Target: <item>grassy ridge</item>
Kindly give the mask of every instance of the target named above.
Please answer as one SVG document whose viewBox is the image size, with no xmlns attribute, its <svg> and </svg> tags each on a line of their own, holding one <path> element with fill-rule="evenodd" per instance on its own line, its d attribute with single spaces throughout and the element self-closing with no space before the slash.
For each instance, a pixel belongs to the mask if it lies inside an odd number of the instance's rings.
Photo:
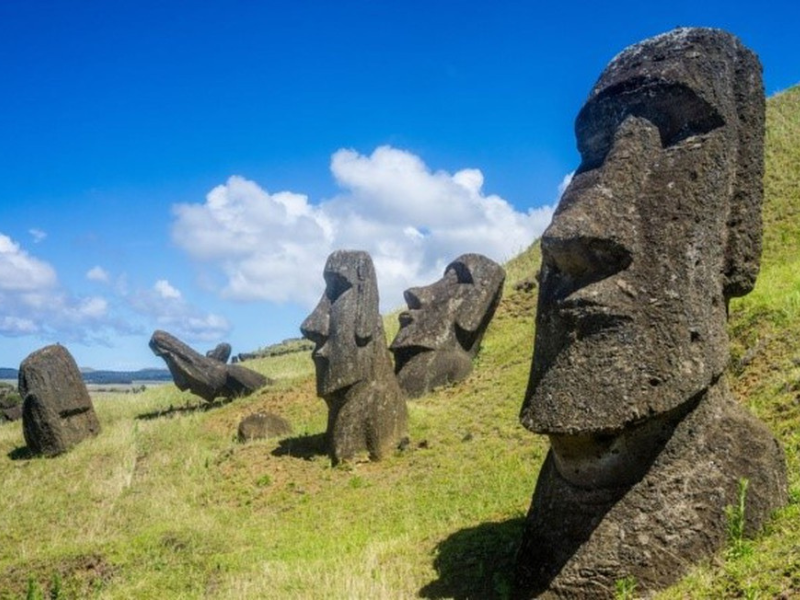
<svg viewBox="0 0 800 600">
<path fill-rule="evenodd" d="M 471 378 L 410 403 L 410 447 L 385 461 L 333 469 L 319 448 L 326 417 L 325 404 L 314 396 L 313 367 L 307 353 L 295 353 L 247 362 L 279 383 L 255 396 L 205 410 L 193 397 L 166 385 L 135 396 L 104 396 L 95 401 L 104 432 L 57 459 L 28 459 L 19 426 L 0 427 L 0 599 L 34 597 L 84 598 L 503 598 L 508 589 L 511 562 L 546 444 L 518 426 L 517 417 L 530 366 L 536 295 L 514 288 L 515 283 L 534 274 L 540 258 L 537 245 L 509 263 L 505 295 L 485 340 Z M 800 88 L 769 99 L 763 269 L 755 292 L 731 305 L 732 384 L 737 396 L 771 426 L 787 449 L 792 499 L 764 535 L 702 564 L 661 598 L 792 597 L 800 595 L 800 332 L 800 176 Z M 243 416 L 263 409 L 278 412 L 293 422 L 294 433 L 286 438 L 241 444 L 235 441 L 236 425 Z"/>
</svg>

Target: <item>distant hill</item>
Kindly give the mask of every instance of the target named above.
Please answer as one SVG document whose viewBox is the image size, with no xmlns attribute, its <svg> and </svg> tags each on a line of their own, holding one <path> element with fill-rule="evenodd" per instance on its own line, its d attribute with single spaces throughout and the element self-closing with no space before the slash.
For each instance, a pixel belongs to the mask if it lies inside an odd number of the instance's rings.
<svg viewBox="0 0 800 600">
<path fill-rule="evenodd" d="M 88 384 L 130 384 L 136 381 L 163 381 L 167 382 L 172 381 L 172 377 L 170 373 L 167 369 L 143 369 L 135 371 L 118 371 L 104 370 L 82 369 L 83 380 Z M 16 380 L 18 377 L 18 370 L 11 368 L 0 368 L 0 379 Z"/>
</svg>

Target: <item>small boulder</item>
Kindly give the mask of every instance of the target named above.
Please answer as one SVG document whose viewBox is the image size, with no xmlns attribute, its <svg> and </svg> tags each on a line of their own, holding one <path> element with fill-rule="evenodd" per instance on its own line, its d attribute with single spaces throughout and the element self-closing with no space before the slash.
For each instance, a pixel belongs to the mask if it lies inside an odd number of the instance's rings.
<svg viewBox="0 0 800 600">
<path fill-rule="evenodd" d="M 239 423 L 238 430 L 238 440 L 241 442 L 257 439 L 262 439 L 281 436 L 289 434 L 293 431 L 290 423 L 282 417 L 276 414 L 267 412 L 269 413 L 255 413 L 246 417 Z"/>
<path fill-rule="evenodd" d="M 24 399 L 22 409 L 23 432 L 28 448 L 32 453 L 52 456 L 63 453 L 87 437 L 97 435 L 100 431 L 100 426 L 88 391 L 75 361 L 66 348 L 60 345 L 51 345 L 34 352 L 23 361 L 19 370 L 19 393 Z"/>
</svg>

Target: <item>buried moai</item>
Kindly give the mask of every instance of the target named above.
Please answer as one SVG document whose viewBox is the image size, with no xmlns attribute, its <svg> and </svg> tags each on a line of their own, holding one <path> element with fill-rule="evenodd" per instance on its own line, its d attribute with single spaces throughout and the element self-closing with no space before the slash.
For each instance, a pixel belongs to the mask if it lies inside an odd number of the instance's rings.
<svg viewBox="0 0 800 600">
<path fill-rule="evenodd" d="M 23 434 L 30 453 L 51 456 L 63 453 L 87 437 L 94 436 L 100 432 L 100 425 L 87 389 L 75 360 L 65 347 L 55 344 L 36 351 L 24 359 L 19 368 L 18 387 L 20 395 L 23 399 L 22 416 Z"/>
<path fill-rule="evenodd" d="M 218 344 L 215 348 L 206 352 L 206 357 L 216 360 L 224 364 L 227 363 L 231 355 L 232 349 L 231 345 L 225 342 L 223 342 Z"/>
<path fill-rule="evenodd" d="M 329 411 L 325 441 L 328 453 L 334 464 L 356 458 L 357 454 L 366 451 L 372 460 L 380 460 L 400 444 L 407 431 L 407 409 L 404 396 L 393 371 L 380 314 L 377 283 L 372 260 L 366 252 L 338 250 L 330 255 L 324 268 L 325 290 L 317 306 L 301 325 L 302 335 L 315 343 L 313 358 L 315 364 L 317 394 L 325 400 Z"/>
<path fill-rule="evenodd" d="M 260 388 L 272 382 L 265 376 L 255 371 L 236 364 L 226 364 L 219 360 L 202 355 L 178 339 L 165 331 L 157 330 L 153 334 L 149 343 L 151 350 L 165 361 L 175 384 L 182 391 L 189 390 L 209 403 L 220 397 L 230 399 L 251 394 Z"/>
<path fill-rule="evenodd" d="M 399 315 L 400 328 L 390 347 L 395 357 L 395 369 L 400 385 L 410 398 L 420 397 L 438 386 L 459 381 L 467 377 L 472 369 L 472 362 L 478 352 L 483 335 L 494 314 L 501 297 L 505 273 L 501 266 L 480 254 L 465 254 L 452 261 L 446 268 L 443 277 L 431 285 L 407 289 L 404 294 L 408 309 Z"/>
<path fill-rule="evenodd" d="M 748 293 L 755 283 L 760 258 L 764 115 L 764 99 L 759 59 L 732 35 L 712 29 L 678 29 L 627 48 L 606 67 L 577 118 L 576 134 L 582 161 L 542 238 L 542 260 L 533 363 L 520 421 L 531 431 L 548 435 L 551 447 L 537 482 L 516 561 L 516 597 L 612 598 L 616 581 L 632 577 L 642 593 L 670 585 L 693 563 L 719 549 L 726 541 L 726 506 L 736 505 L 739 480 L 748 479 L 745 519 L 748 532 L 756 531 L 786 499 L 786 470 L 782 449 L 766 427 L 735 401 L 727 385 L 725 371 L 729 356 L 726 326 L 728 299 Z"/>
</svg>

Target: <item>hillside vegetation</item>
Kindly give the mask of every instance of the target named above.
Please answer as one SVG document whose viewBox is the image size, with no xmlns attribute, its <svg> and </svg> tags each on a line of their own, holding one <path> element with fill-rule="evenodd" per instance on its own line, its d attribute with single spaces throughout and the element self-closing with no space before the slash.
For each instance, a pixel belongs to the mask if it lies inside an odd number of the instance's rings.
<svg viewBox="0 0 800 600">
<path fill-rule="evenodd" d="M 534 275 L 539 261 L 537 245 L 510 262 L 504 298 L 487 334 L 473 374 L 464 382 L 410 402 L 410 446 L 385 461 L 332 468 L 319 447 L 327 416 L 324 402 L 315 396 L 312 362 L 307 352 L 296 352 L 246 363 L 278 381 L 252 397 L 205 409 L 198 400 L 167 385 L 135 396 L 104 396 L 95 402 L 104 431 L 55 460 L 28 457 L 19 425 L 0 425 L 0 598 L 502 598 L 507 595 L 514 554 L 539 468 L 548 447 L 545 440 L 522 429 L 517 420 L 530 366 L 536 299 L 535 292 L 515 290 L 514 283 Z M 790 504 L 777 515 L 766 532 L 755 540 L 732 540 L 729 548 L 697 568 L 659 598 L 800 597 L 800 137 L 800 87 L 769 99 L 764 250 L 761 275 L 755 292 L 731 305 L 732 356 L 730 372 L 735 394 L 767 423 L 785 445 L 790 473 Z M 283 439 L 238 444 L 235 430 L 242 416 L 267 409 L 290 419 L 295 433 Z"/>
</svg>

